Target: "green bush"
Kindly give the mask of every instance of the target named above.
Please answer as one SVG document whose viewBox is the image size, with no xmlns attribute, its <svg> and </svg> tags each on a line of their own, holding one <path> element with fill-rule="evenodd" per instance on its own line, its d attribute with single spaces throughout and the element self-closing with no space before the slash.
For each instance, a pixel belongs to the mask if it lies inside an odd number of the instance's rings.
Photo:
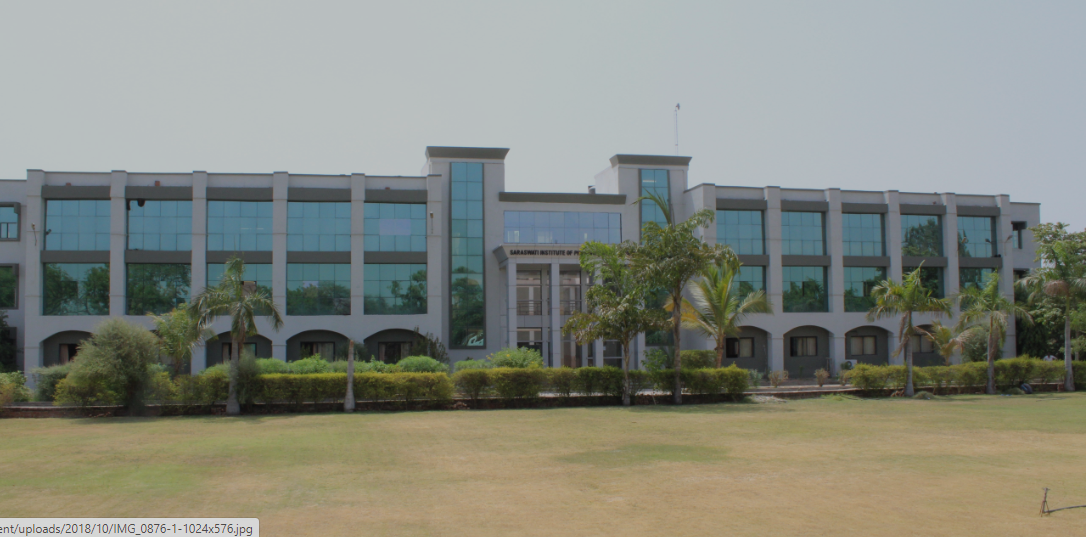
<svg viewBox="0 0 1088 537">
<path fill-rule="evenodd" d="M 22 402 L 29 401 L 31 395 L 29 390 L 25 386 L 26 380 L 25 376 L 20 372 L 12 372 L 8 373 L 0 373 L 0 406 L 14 402 Z"/>
<path fill-rule="evenodd" d="M 474 406 L 478 405 L 478 401 L 483 395 L 487 393 L 491 386 L 491 381 L 490 370 L 485 368 L 470 368 L 457 371 L 453 376 L 453 381 L 459 392 L 468 397 L 472 402 Z"/>
<path fill-rule="evenodd" d="M 228 398 L 229 380 L 226 374 L 221 372 L 214 372 L 210 374 L 203 374 L 196 376 L 180 376 L 175 381 L 175 398 L 180 403 L 191 406 L 206 406 L 211 405 L 218 401 L 223 401 Z"/>
<path fill-rule="evenodd" d="M 888 383 L 892 372 L 887 368 L 890 366 L 879 366 L 861 363 L 847 372 L 847 377 L 849 382 L 860 389 L 866 391 L 883 390 Z"/>
<path fill-rule="evenodd" d="M 70 376 L 57 383 L 54 400 L 55 404 L 77 404 L 84 407 L 94 405 L 112 405 L 117 404 L 123 400 L 123 396 L 108 389 L 102 378 L 93 376 Z"/>
<path fill-rule="evenodd" d="M 514 368 L 501 367 L 490 370 L 492 383 L 495 391 L 501 398 L 509 400 L 534 398 L 538 397 L 547 380 L 545 371 L 538 367 Z"/>
<path fill-rule="evenodd" d="M 1075 360 L 1072 363 L 1074 382 L 1075 388 L 1079 390 L 1085 389 L 1086 374 L 1085 361 Z M 1062 363 L 1064 370 L 1064 360 Z M 1064 372 L 1063 374 L 1063 381 L 1064 379 Z"/>
<path fill-rule="evenodd" d="M 397 368 L 402 372 L 421 373 L 443 373 L 448 372 L 449 368 L 447 365 L 427 356 L 410 356 L 400 360 L 397 364 Z"/>
<path fill-rule="evenodd" d="M 157 371 L 150 375 L 146 388 L 144 399 L 148 401 L 164 402 L 171 401 L 176 399 L 176 386 L 167 371 Z"/>
<path fill-rule="evenodd" d="M 561 396 L 566 397 L 570 397 L 573 393 L 577 391 L 577 377 L 574 369 L 567 367 L 545 369 L 548 380 L 548 384 L 552 391 Z"/>
<path fill-rule="evenodd" d="M 136 414 L 140 413 L 152 366 L 159 360 L 159 343 L 156 336 L 143 327 L 120 318 L 110 318 L 99 325 L 94 334 L 80 345 L 79 358 L 72 363 L 71 370 L 66 380 L 70 383 L 68 393 L 73 396 L 84 397 L 104 397 L 106 393 L 113 394 L 116 401 L 129 407 L 131 413 Z"/>
<path fill-rule="evenodd" d="M 70 371 L 71 363 L 67 364 L 35 369 L 33 373 L 36 379 L 36 384 L 34 398 L 38 401 L 54 401 L 56 387 L 59 382 L 68 376 Z M 1064 378 L 1064 371 L 1062 375 Z"/>
<path fill-rule="evenodd" d="M 1050 384 L 1061 382 L 1065 376 L 1065 372 L 1064 363 L 1060 361 L 1047 361 L 1043 360 L 1037 365 L 1038 375 L 1041 381 L 1045 383 Z"/>
<path fill-rule="evenodd" d="M 459 361 L 454 364 L 454 372 L 459 371 L 475 369 L 489 369 L 493 366 L 489 361 L 485 360 L 466 359 Z"/>
<path fill-rule="evenodd" d="M 737 367 L 733 364 L 725 368 L 709 368 L 686 370 L 682 371 L 682 380 L 689 394 L 707 394 L 714 395 L 724 393 L 735 395 L 743 394 L 747 390 L 749 377 L 748 371 Z"/>
<path fill-rule="evenodd" d="M 284 361 L 273 358 L 254 359 L 260 375 L 273 374 L 284 374 L 289 373 L 290 369 L 289 365 Z"/>
<path fill-rule="evenodd" d="M 354 377 L 353 384 L 353 392 L 357 400 L 372 401 L 381 401 L 393 399 L 397 397 L 396 387 L 395 383 L 391 380 L 392 374 L 375 372 L 357 372 Z"/>
<path fill-rule="evenodd" d="M 956 384 L 961 388 L 973 388 L 985 386 L 987 381 L 987 362 L 971 362 L 950 366 L 953 370 Z"/>
<path fill-rule="evenodd" d="M 329 362 L 320 357 L 320 355 L 314 355 L 309 357 L 300 359 L 289 363 L 289 373 L 294 375 L 317 374 L 329 373 L 331 369 Z"/>
<path fill-rule="evenodd" d="M 646 350 L 644 355 L 643 364 L 644 370 L 652 372 L 660 371 L 666 369 L 672 369 L 673 361 L 673 357 L 663 349 L 654 347 Z"/>
<path fill-rule="evenodd" d="M 717 359 L 717 353 L 713 350 L 682 350 L 680 354 L 681 356 L 681 369 L 708 369 L 716 367 Z"/>
<path fill-rule="evenodd" d="M 598 395 L 606 392 L 607 380 L 607 368 L 589 367 L 582 367 L 574 370 L 576 382 L 576 391 L 586 395 Z"/>
<path fill-rule="evenodd" d="M 222 376 L 229 379 L 229 364 L 225 363 L 220 363 L 206 368 L 199 374 L 204 375 Z"/>
<path fill-rule="evenodd" d="M 494 368 L 506 368 L 510 369 L 525 368 L 543 368 L 543 359 L 539 351 L 529 348 L 504 348 L 499 351 L 489 356 L 488 359 Z"/>
<path fill-rule="evenodd" d="M 453 384 L 448 374 L 442 373 L 397 373 L 390 376 L 395 384 L 397 395 L 408 403 L 418 400 L 445 401 L 452 399 L 453 393 Z M 442 363 L 443 368 L 448 367 Z"/>
<path fill-rule="evenodd" d="M 355 365 L 355 373 L 393 373 L 397 371 L 397 365 L 389 364 L 376 360 L 369 360 L 367 361 L 357 361 Z M 346 366 L 344 371 L 346 374 Z"/>
<path fill-rule="evenodd" d="M 1042 368 L 1038 365 L 1043 363 L 1043 360 L 1027 357 L 1015 358 L 996 360 L 994 364 L 994 372 L 995 382 L 998 388 L 1017 387 L 1026 382 L 1030 382 L 1038 377 Z"/>
<path fill-rule="evenodd" d="M 309 374 L 280 374 L 262 375 L 259 380 L 262 386 L 261 399 L 267 402 L 292 402 L 296 407 L 308 402 L 322 402 L 328 400 L 341 401 L 346 391 L 346 375 L 338 373 L 311 373 Z"/>
</svg>

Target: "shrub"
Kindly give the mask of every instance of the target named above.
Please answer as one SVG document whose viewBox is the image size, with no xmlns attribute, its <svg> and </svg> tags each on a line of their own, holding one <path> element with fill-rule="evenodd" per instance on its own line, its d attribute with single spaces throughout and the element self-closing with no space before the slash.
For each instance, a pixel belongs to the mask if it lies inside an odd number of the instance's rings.
<svg viewBox="0 0 1088 537">
<path fill-rule="evenodd" d="M 815 371 L 814 376 L 818 384 L 821 388 L 830 377 L 830 373 L 825 369 L 821 368 Z"/>
<path fill-rule="evenodd" d="M 555 368 L 545 370 L 548 378 L 548 384 L 553 392 L 561 396 L 569 398 L 576 390 L 577 378 L 574 369 L 567 367 Z"/>
<path fill-rule="evenodd" d="M 447 373 L 399 373 L 389 376 L 395 383 L 397 395 L 404 399 L 407 404 L 416 400 L 447 401 L 451 399 L 453 394 L 453 384 Z M 444 369 L 448 366 L 441 364 Z"/>
<path fill-rule="evenodd" d="M 411 355 L 416 355 L 427 356 L 447 365 L 449 364 L 449 356 L 445 346 L 438 337 L 429 332 L 425 334 L 420 333 L 418 327 L 414 330 L 417 336 L 409 351 Z"/>
<path fill-rule="evenodd" d="M 984 362 L 970 362 L 951 366 L 956 384 L 962 389 L 965 388 L 980 387 L 986 385 L 987 375 L 987 364 Z"/>
<path fill-rule="evenodd" d="M 427 356 L 410 356 L 400 360 L 397 364 L 397 368 L 402 372 L 423 373 L 446 373 L 450 369 L 447 365 Z"/>
<path fill-rule="evenodd" d="M 21 402 L 28 401 L 31 395 L 25 384 L 26 380 L 24 376 L 21 372 L 12 372 L 10 373 L 0 373 L 0 406 L 14 402 Z"/>
<path fill-rule="evenodd" d="M 260 375 L 273 374 L 284 374 L 290 371 L 289 365 L 284 361 L 273 358 L 263 358 L 254 360 Z"/>
<path fill-rule="evenodd" d="M 955 381 L 955 376 L 953 368 L 946 366 L 929 366 L 931 367 L 916 368 L 916 372 L 920 370 L 924 373 L 926 384 L 934 387 L 934 392 L 938 393 L 942 392 L 947 393 Z"/>
<path fill-rule="evenodd" d="M 646 371 L 654 372 L 666 369 L 672 369 L 673 359 L 666 351 L 660 348 L 651 348 L 646 350 L 644 355 L 643 366 Z"/>
<path fill-rule="evenodd" d="M 748 370 L 737 367 L 734 363 L 729 366 L 724 368 L 717 369 L 717 374 L 723 378 L 722 384 L 725 392 L 732 395 L 739 395 L 744 393 L 749 387 L 748 381 L 750 377 Z"/>
<path fill-rule="evenodd" d="M 543 358 L 538 350 L 527 348 L 504 348 L 499 351 L 491 355 L 488 359 L 494 368 L 543 368 Z"/>
<path fill-rule="evenodd" d="M 300 359 L 293 362 L 289 363 L 289 373 L 297 375 L 329 373 L 331 368 L 329 362 L 325 360 L 319 355 L 312 355 L 312 356 Z"/>
<path fill-rule="evenodd" d="M 1064 379 L 1065 373 L 1064 363 L 1060 361 L 1047 361 L 1043 360 L 1037 366 L 1037 372 L 1038 376 L 1042 382 L 1049 384 L 1057 383 Z"/>
<path fill-rule="evenodd" d="M 681 369 L 704 369 L 716 367 L 717 353 L 713 350 L 684 350 L 680 352 L 681 358 Z"/>
<path fill-rule="evenodd" d="M 150 366 L 159 360 L 159 346 L 156 336 L 143 327 L 118 318 L 111 318 L 100 324 L 92 336 L 80 345 L 79 357 L 73 364 L 66 380 L 70 382 L 69 393 L 75 395 L 100 397 L 107 393 L 113 394 L 118 403 L 125 404 L 134 415 L 140 413 L 151 370 Z"/>
<path fill-rule="evenodd" d="M 370 361 L 356 362 L 355 367 L 355 373 L 392 373 L 397 371 L 397 365 L 389 364 L 376 360 L 368 360 Z M 344 371 L 346 374 L 346 365 Z"/>
<path fill-rule="evenodd" d="M 1075 387 L 1077 390 L 1085 389 L 1086 373 L 1085 362 L 1080 360 L 1072 361 L 1073 374 Z M 1063 368 L 1064 371 L 1064 362 L 1062 362 Z M 1064 373 L 1063 378 L 1064 380 Z"/>
<path fill-rule="evenodd" d="M 144 400 L 161 402 L 174 400 L 176 396 L 176 388 L 175 384 L 172 380 L 169 372 L 165 371 L 156 371 L 149 376 L 144 396 Z"/>
<path fill-rule="evenodd" d="M 229 369 L 229 364 L 225 363 L 221 363 L 210 367 L 208 367 L 201 372 L 201 375 L 206 375 L 221 376 L 229 379 L 230 370 Z"/>
<path fill-rule="evenodd" d="M 619 398 L 623 396 L 624 387 L 623 389 L 624 377 L 623 370 L 619 368 L 610 366 L 601 367 L 601 378 L 603 382 L 602 389 L 604 394 L 610 396 Z M 642 381 L 645 377 L 643 372 L 635 370 L 629 370 L 628 374 L 631 384 L 631 396 L 637 394 L 641 388 Z"/>
<path fill-rule="evenodd" d="M 353 392 L 357 400 L 379 401 L 392 399 L 397 396 L 395 383 L 391 379 L 391 374 L 375 372 L 357 372 L 354 377 L 353 382 Z"/>
<path fill-rule="evenodd" d="M 36 379 L 36 383 L 34 398 L 39 401 L 54 401 L 56 386 L 60 381 L 67 377 L 70 371 L 71 363 L 67 364 L 35 369 L 33 373 Z M 1062 375 L 1064 378 L 1064 369 Z"/>
<path fill-rule="evenodd" d="M 454 364 L 454 371 L 459 371 L 475 369 L 488 369 L 492 367 L 492 364 L 486 360 L 467 359 L 459 361 Z"/>
<path fill-rule="evenodd" d="M 723 393 L 734 395 L 742 394 L 748 387 L 748 371 L 737 367 L 733 364 L 724 368 L 708 368 L 683 371 L 682 376 L 689 393 L 696 394 L 706 394 L 715 395 Z"/>
<path fill-rule="evenodd" d="M 764 376 L 764 373 L 758 370 L 753 369 L 748 371 L 749 377 L 749 384 L 755 387 L 759 387 Z"/>
<path fill-rule="evenodd" d="M 482 368 L 470 368 L 457 371 L 453 376 L 453 381 L 459 391 L 470 398 L 474 406 L 477 406 L 480 398 L 489 390 L 491 383 L 490 370 Z"/>
<path fill-rule="evenodd" d="M 227 399 L 229 387 L 229 378 L 224 374 L 213 373 L 211 374 L 204 374 L 196 376 L 180 376 L 175 381 L 175 397 L 177 401 L 185 405 L 194 406 L 207 406 Z"/>
<path fill-rule="evenodd" d="M 772 371 L 767 373 L 767 378 L 774 388 L 778 388 L 785 380 L 788 380 L 788 371 L 782 370 L 777 371 Z"/>
<path fill-rule="evenodd" d="M 1036 378 L 1040 368 L 1036 366 L 1044 362 L 1038 359 L 1027 357 L 1020 357 L 1007 359 L 995 360 L 994 367 L 994 371 L 995 383 L 998 388 L 1013 387 L 1018 387 L 1026 382 L 1030 382 Z"/>
<path fill-rule="evenodd" d="M 239 404 L 246 405 L 250 405 L 263 394 L 263 386 L 260 380 L 261 373 L 256 359 L 253 354 L 245 350 L 239 358 L 237 374 L 237 395 Z"/>
<path fill-rule="evenodd" d="M 91 376 L 70 376 L 57 383 L 54 402 L 58 404 L 77 404 L 84 407 L 98 404 L 107 405 L 113 405 L 123 400 L 123 396 L 109 390 L 101 377 Z"/>
<path fill-rule="evenodd" d="M 504 399 L 510 400 L 536 398 L 539 394 L 546 381 L 546 373 L 540 367 L 513 368 L 501 367 L 490 370 L 493 387 L 497 394 Z"/>
<path fill-rule="evenodd" d="M 590 367 L 584 367 L 574 370 L 576 382 L 576 391 L 586 395 L 596 395 L 606 392 L 607 378 L 606 368 Z"/>
<path fill-rule="evenodd" d="M 338 373 L 311 373 L 309 374 L 278 374 L 264 375 L 260 377 L 261 390 L 261 399 L 267 402 L 279 401 L 293 403 L 297 408 L 306 402 L 320 402 L 328 400 L 342 400 L 346 389 L 346 375 Z"/>
<path fill-rule="evenodd" d="M 848 379 L 851 384 L 860 389 L 866 391 L 883 390 L 886 386 L 892 373 L 888 366 L 880 366 L 868 364 L 858 364 L 856 367 L 848 371 Z"/>
</svg>

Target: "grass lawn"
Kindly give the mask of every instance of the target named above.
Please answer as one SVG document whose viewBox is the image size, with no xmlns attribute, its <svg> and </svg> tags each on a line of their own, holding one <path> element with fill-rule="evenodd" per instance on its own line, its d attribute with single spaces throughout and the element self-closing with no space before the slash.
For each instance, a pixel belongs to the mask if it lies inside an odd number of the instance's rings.
<svg viewBox="0 0 1088 537">
<path fill-rule="evenodd" d="M 1085 510 L 1067 510 L 1042 518 L 1037 514 L 1043 486 L 1051 488 L 1051 507 L 1085 504 L 1085 394 L 1079 393 L 1011 397 L 955 396 L 931 401 L 824 399 L 772 404 L 725 404 L 700 406 L 443 412 L 334 414 L 214 418 L 0 420 L 0 516 L 241 516 L 258 517 L 267 535 L 359 535 L 1084 535 Z"/>
</svg>

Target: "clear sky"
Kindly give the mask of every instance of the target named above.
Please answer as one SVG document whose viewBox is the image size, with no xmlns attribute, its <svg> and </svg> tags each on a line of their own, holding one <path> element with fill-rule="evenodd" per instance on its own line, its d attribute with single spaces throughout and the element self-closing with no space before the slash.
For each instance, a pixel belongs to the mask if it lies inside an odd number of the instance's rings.
<svg viewBox="0 0 1088 537">
<path fill-rule="evenodd" d="M 680 102 L 680 153 L 693 156 L 690 182 L 735 185 L 1009 194 L 1014 201 L 1042 202 L 1042 219 L 1085 226 L 1085 2 L 934 1 L 566 2 L 552 0 L 537 2 L 239 2 L 219 3 L 0 2 L 0 178 L 25 178 L 27 169 L 169 171 L 419 174 L 426 145 L 502 146 L 512 148 L 507 160 L 507 190 L 583 192 L 614 153 L 674 154 L 673 107 Z"/>
</svg>

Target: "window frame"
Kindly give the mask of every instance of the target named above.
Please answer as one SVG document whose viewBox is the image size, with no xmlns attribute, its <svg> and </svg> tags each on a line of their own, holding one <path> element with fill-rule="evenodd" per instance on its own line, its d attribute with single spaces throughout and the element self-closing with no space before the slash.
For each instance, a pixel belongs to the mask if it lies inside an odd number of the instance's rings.
<svg viewBox="0 0 1088 537">
<path fill-rule="evenodd" d="M 8 310 L 6 311 L 18 310 L 20 305 L 19 296 L 20 279 L 19 268 L 19 264 L 15 263 L 0 263 L 0 268 L 5 267 L 11 267 L 13 272 L 14 284 L 13 295 L 14 293 L 13 302 L 13 306 L 9 307 L 0 306 L 0 310 Z"/>
<path fill-rule="evenodd" d="M 790 357 L 819 357 L 819 351 L 818 336 L 790 336 Z M 807 348 L 810 341 L 811 341 L 813 349 L 811 354 L 797 354 L 799 345 L 802 353 L 807 352 Z"/>
<path fill-rule="evenodd" d="M 22 204 L 17 202 L 0 202 L 0 207 L 12 207 L 16 216 L 16 238 L 0 238 L 0 242 L 17 242 L 21 240 L 23 210 L 22 212 Z"/>
</svg>

